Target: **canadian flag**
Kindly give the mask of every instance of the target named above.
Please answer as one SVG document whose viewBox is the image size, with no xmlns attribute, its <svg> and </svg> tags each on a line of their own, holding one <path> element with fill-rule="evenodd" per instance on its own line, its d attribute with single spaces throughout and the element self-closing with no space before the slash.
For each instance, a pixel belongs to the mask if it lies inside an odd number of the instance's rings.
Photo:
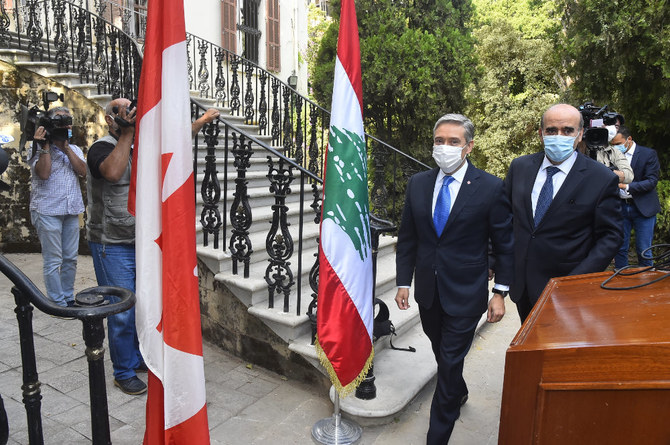
<svg viewBox="0 0 670 445">
<path fill-rule="evenodd" d="M 137 304 L 136 309 L 136 323 L 141 352 L 149 369 L 148 392 L 144 444 L 209 444 L 204 371 L 195 242 L 195 210 L 190 111 L 187 70 L 187 52 L 183 0 L 151 0 L 149 4 L 144 55 L 139 87 L 135 147 L 133 155 L 133 179 L 129 199 L 129 209 L 136 217 Z"/>
</svg>

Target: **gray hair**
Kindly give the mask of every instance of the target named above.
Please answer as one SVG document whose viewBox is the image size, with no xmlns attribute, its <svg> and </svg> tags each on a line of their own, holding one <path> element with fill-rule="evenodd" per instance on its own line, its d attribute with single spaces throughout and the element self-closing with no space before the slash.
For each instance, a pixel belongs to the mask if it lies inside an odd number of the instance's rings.
<svg viewBox="0 0 670 445">
<path fill-rule="evenodd" d="M 56 114 L 61 113 L 66 113 L 66 114 L 71 116 L 71 112 L 70 111 L 67 107 L 61 106 L 59 107 L 55 107 L 49 110 L 47 115 L 51 118 L 53 118 Z"/>
<path fill-rule="evenodd" d="M 451 113 L 444 115 L 438 119 L 434 126 L 433 133 L 434 136 L 437 129 L 441 124 L 447 123 L 454 123 L 461 126 L 465 129 L 465 140 L 467 144 L 472 141 L 474 137 L 474 132 L 475 130 L 473 122 L 465 116 L 460 114 Z"/>
</svg>

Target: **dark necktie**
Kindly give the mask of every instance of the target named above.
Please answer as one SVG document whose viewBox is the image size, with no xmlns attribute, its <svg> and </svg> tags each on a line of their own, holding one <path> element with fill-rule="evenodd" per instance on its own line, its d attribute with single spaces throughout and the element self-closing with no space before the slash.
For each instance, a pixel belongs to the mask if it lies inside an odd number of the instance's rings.
<svg viewBox="0 0 670 445">
<path fill-rule="evenodd" d="M 451 176 L 445 176 L 443 179 L 443 183 L 437 199 L 433 217 L 434 224 L 438 237 L 440 237 L 443 231 L 449 216 L 451 203 L 451 199 L 448 185 L 455 179 Z"/>
<path fill-rule="evenodd" d="M 552 177 L 560 170 L 557 167 L 551 166 L 546 168 L 546 179 L 539 194 L 534 217 L 534 223 L 536 227 L 541 221 L 550 206 L 553 199 L 553 184 Z"/>
</svg>

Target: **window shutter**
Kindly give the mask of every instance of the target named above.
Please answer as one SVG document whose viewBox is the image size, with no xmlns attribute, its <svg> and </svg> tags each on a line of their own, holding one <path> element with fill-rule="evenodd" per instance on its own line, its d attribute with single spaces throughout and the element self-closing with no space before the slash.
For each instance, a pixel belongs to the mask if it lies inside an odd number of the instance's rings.
<svg viewBox="0 0 670 445">
<path fill-rule="evenodd" d="M 237 0 L 222 0 L 222 42 L 221 46 L 235 54 L 237 53 L 237 47 L 236 36 L 237 31 L 236 27 L 237 21 Z"/>
<path fill-rule="evenodd" d="M 267 31 L 266 35 L 267 47 L 267 69 L 270 71 L 279 72 L 281 69 L 280 46 L 280 21 L 279 0 L 267 0 Z"/>
</svg>

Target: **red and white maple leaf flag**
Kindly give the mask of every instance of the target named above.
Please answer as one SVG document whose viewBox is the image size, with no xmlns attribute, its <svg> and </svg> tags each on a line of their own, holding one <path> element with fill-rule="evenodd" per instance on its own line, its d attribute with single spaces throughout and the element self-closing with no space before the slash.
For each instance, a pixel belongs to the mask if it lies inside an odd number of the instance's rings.
<svg viewBox="0 0 670 445">
<path fill-rule="evenodd" d="M 317 353 L 339 395 L 345 396 L 355 389 L 365 376 L 372 361 L 374 353 L 372 341 L 373 321 L 372 291 L 373 287 L 368 190 L 367 183 L 367 158 L 362 116 L 362 85 L 358 31 L 354 0 L 342 0 L 330 124 L 329 143 L 326 155 L 319 258 L 319 284 L 317 314 Z"/>
<path fill-rule="evenodd" d="M 136 323 L 141 352 L 150 371 L 146 412 L 145 444 L 209 444 L 196 257 L 194 180 L 193 176 L 190 105 L 187 71 L 187 52 L 183 0 L 149 0 L 144 56 L 140 80 L 133 161 L 133 182 L 129 198 L 129 209 L 136 217 L 137 302 L 136 307 Z"/>
</svg>

